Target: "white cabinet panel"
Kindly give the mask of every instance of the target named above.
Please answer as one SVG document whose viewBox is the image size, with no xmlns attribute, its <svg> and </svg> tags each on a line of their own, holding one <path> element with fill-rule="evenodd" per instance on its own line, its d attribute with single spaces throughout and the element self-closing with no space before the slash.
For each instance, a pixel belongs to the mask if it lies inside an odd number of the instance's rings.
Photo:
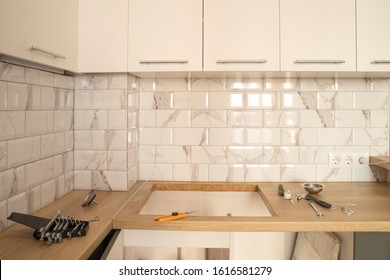
<svg viewBox="0 0 390 280">
<path fill-rule="evenodd" d="M 148 71 L 202 71 L 202 1 L 198 0 L 129 0 L 129 35 L 128 68 L 129 72 Z"/>
<path fill-rule="evenodd" d="M 77 53 L 77 24 L 78 0 L 0 0 L 0 53 L 15 57 L 20 58 L 66 70 L 74 71 L 76 67 Z M 32 46 L 39 48 L 32 51 Z"/>
<path fill-rule="evenodd" d="M 204 0 L 204 71 L 279 71 L 279 1 L 275 0 Z"/>
<path fill-rule="evenodd" d="M 390 71 L 390 36 L 387 28 L 390 26 L 390 18 L 389 14 L 390 8 L 390 1 L 386 0 L 357 0 L 357 71 Z"/>
<path fill-rule="evenodd" d="M 127 72 L 127 47 L 128 25 L 128 0 L 79 0 L 78 58 L 78 72 Z"/>
<path fill-rule="evenodd" d="M 355 22 L 355 0 L 280 0 L 281 40 L 281 71 L 356 71 Z"/>
</svg>

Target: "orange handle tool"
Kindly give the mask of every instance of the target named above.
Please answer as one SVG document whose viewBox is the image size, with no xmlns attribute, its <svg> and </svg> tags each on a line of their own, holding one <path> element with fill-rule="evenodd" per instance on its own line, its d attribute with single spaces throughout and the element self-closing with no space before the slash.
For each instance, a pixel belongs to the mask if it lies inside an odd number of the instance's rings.
<svg viewBox="0 0 390 280">
<path fill-rule="evenodd" d="M 188 214 L 193 213 L 191 212 L 186 212 L 182 213 L 174 212 L 170 215 L 162 216 L 155 216 L 154 219 L 156 221 L 171 221 L 180 219 L 184 218 L 188 216 Z"/>
</svg>

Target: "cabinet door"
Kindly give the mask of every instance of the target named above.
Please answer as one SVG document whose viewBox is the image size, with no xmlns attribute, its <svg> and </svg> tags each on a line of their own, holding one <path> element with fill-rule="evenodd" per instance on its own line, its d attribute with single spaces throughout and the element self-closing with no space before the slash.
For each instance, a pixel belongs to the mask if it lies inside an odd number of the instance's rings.
<svg viewBox="0 0 390 280">
<path fill-rule="evenodd" d="M 128 25 L 128 0 L 79 0 L 79 6 L 78 51 L 78 72 L 127 72 L 127 47 Z"/>
<path fill-rule="evenodd" d="M 78 0 L 0 0 L 0 52 L 7 55 L 32 61 L 62 69 L 74 71 L 76 67 L 77 53 L 77 24 Z"/>
<path fill-rule="evenodd" d="M 129 72 L 144 71 L 202 71 L 202 1 L 198 0 L 129 0 L 129 62 L 128 66 Z"/>
<path fill-rule="evenodd" d="M 217 70 L 224 71 L 262 71 L 266 70 L 279 71 L 279 0 L 204 0 L 204 71 L 211 71 Z"/>
<path fill-rule="evenodd" d="M 355 24 L 355 0 L 280 0 L 281 39 L 281 71 L 356 71 Z"/>
<path fill-rule="evenodd" d="M 357 71 L 390 71 L 390 36 L 387 29 L 390 25 L 390 18 L 389 14 L 390 8 L 390 1 L 386 0 L 357 0 Z"/>
</svg>

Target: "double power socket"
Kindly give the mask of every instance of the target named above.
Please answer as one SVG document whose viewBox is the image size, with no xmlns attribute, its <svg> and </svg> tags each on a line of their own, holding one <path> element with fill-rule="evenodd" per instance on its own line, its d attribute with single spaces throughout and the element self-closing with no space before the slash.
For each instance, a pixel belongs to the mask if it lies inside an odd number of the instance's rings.
<svg viewBox="0 0 390 280">
<path fill-rule="evenodd" d="M 329 153 L 329 162 L 328 160 L 329 167 L 334 168 L 345 168 L 362 167 L 367 166 L 369 163 L 369 154 L 367 153 Z"/>
</svg>

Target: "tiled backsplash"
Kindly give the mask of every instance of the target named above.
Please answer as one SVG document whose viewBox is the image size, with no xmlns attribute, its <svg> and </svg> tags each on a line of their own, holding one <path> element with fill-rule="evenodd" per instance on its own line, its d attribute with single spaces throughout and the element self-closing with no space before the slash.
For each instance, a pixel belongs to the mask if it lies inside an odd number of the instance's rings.
<svg viewBox="0 0 390 280">
<path fill-rule="evenodd" d="M 138 93 L 134 85 L 137 81 L 132 75 L 124 74 L 93 74 L 77 75 L 75 79 L 75 107 L 74 114 L 75 118 L 74 133 L 75 140 L 74 151 L 75 189 L 127 190 L 138 178 L 138 158 L 137 125 Z"/>
<path fill-rule="evenodd" d="M 74 78 L 7 64 L 0 62 L 0 231 L 11 224 L 6 218 L 12 211 L 30 213 L 44 206 L 73 189 L 73 118 Z"/>
<path fill-rule="evenodd" d="M 372 155 L 388 155 L 388 103 L 389 79 L 207 79 L 139 79 L 129 74 L 81 74 L 74 78 L 8 64 L 0 63 L 0 231 L 11 224 L 6 218 L 12 211 L 31 213 L 73 189 L 128 190 L 136 180 L 219 181 L 255 182 L 260 181 L 374 181 L 383 174 L 373 173 L 369 167 L 332 169 L 327 166 L 329 152 L 368 153 Z"/>
<path fill-rule="evenodd" d="M 140 180 L 215 181 L 243 181 L 247 182 L 268 181 L 376 181 L 370 167 L 333 169 L 328 167 L 328 156 L 330 152 L 367 153 L 371 155 L 388 155 L 388 99 L 389 81 L 385 79 L 227 79 L 144 79 L 140 81 L 139 144 Z"/>
</svg>

